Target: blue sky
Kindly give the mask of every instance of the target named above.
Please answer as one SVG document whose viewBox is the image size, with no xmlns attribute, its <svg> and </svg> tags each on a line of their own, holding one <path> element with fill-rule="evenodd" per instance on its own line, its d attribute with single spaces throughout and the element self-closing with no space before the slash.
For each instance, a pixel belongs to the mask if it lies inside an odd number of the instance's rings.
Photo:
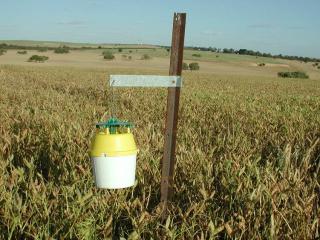
<svg viewBox="0 0 320 240">
<path fill-rule="evenodd" d="M 221 48 L 244 48 L 277 54 L 277 53 L 315 57 L 320 57 L 320 0 L 246 0 L 239 1 L 223 0 L 148 0 L 57 0 L 53 1 L 45 0 L 1 0 L 0 27 L 0 39 L 27 40 L 44 40 L 78 42 L 105 43 L 145 43 L 165 45 L 170 45 L 173 12 L 187 12 L 187 21 L 185 45 L 191 46 L 209 46 Z"/>
</svg>

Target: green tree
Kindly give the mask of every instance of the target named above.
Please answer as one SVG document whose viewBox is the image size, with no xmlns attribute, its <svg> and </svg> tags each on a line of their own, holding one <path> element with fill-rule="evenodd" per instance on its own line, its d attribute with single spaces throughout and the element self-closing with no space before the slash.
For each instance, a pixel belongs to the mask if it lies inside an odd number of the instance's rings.
<svg viewBox="0 0 320 240">
<path fill-rule="evenodd" d="M 50 58 L 46 56 L 32 55 L 29 59 L 28 61 L 31 62 L 43 62 L 49 59 Z"/>
<path fill-rule="evenodd" d="M 152 58 L 148 55 L 148 54 L 144 54 L 141 56 L 141 60 L 148 60 Z"/>
<path fill-rule="evenodd" d="M 184 70 L 188 70 L 189 68 L 188 64 L 184 62 L 183 61 L 182 68 Z"/>
<path fill-rule="evenodd" d="M 47 48 L 41 47 L 39 49 L 38 47 L 38 52 L 46 52 L 47 50 Z"/>
<path fill-rule="evenodd" d="M 233 48 L 227 49 L 229 48 L 224 48 L 223 51 L 223 53 L 234 53 L 235 52 Z"/>
<path fill-rule="evenodd" d="M 108 51 L 104 51 L 103 54 L 104 59 L 109 60 L 113 60 L 115 57 L 112 52 Z"/>
<path fill-rule="evenodd" d="M 195 70 L 199 70 L 200 68 L 199 64 L 197 62 L 193 62 L 189 64 L 189 68 L 191 71 Z"/>
<path fill-rule="evenodd" d="M 54 51 L 54 53 L 60 54 L 64 54 L 69 53 L 69 47 L 65 46 L 61 46 L 63 47 L 56 48 Z"/>
<path fill-rule="evenodd" d="M 6 54 L 6 50 L 4 49 L 0 49 L 0 56 L 4 54 L 5 52 Z"/>
<path fill-rule="evenodd" d="M 27 51 L 23 50 L 25 51 L 17 51 L 17 54 L 21 54 L 22 55 L 27 54 Z"/>
<path fill-rule="evenodd" d="M 306 73 L 299 71 L 295 71 L 297 72 L 278 72 L 278 76 L 284 78 L 295 78 L 308 79 L 309 77 Z"/>
</svg>

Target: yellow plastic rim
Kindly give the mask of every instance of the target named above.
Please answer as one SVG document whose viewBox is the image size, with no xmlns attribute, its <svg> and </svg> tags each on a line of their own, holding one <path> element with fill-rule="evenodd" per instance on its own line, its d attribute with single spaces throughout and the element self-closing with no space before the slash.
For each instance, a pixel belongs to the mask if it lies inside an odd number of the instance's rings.
<svg viewBox="0 0 320 240">
<path fill-rule="evenodd" d="M 91 147 L 90 156 L 93 157 L 99 157 L 104 155 L 109 156 L 122 156 L 133 155 L 137 154 L 138 150 L 135 143 L 134 138 L 132 133 L 109 134 L 101 131 L 96 134 L 93 139 Z"/>
</svg>

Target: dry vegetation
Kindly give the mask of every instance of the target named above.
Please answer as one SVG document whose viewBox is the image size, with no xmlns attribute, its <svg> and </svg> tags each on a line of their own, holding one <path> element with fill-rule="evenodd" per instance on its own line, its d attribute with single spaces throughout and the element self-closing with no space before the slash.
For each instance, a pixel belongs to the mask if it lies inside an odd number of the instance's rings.
<svg viewBox="0 0 320 240">
<path fill-rule="evenodd" d="M 161 224 L 157 208 L 160 177 L 159 165 L 162 154 L 166 91 L 161 89 L 117 89 L 118 117 L 132 121 L 136 126 L 134 132 L 140 151 L 138 158 L 137 183 L 133 189 L 111 191 L 95 189 L 88 152 L 89 143 L 94 131 L 94 124 L 102 119 L 108 109 L 110 97 L 105 78 L 109 74 L 167 73 L 150 71 L 88 69 L 53 67 L 26 67 L 1 65 L 0 70 L 0 225 L 0 239 L 107 239 L 114 232 L 131 239 L 222 239 L 226 238 L 249 239 L 311 239 L 319 236 L 319 210 L 320 99 L 319 94 L 320 82 L 315 80 L 280 79 L 268 77 L 222 76 L 189 71 L 185 73 L 185 83 L 182 92 L 177 148 L 177 164 L 175 179 L 175 192 L 170 217 Z"/>
</svg>

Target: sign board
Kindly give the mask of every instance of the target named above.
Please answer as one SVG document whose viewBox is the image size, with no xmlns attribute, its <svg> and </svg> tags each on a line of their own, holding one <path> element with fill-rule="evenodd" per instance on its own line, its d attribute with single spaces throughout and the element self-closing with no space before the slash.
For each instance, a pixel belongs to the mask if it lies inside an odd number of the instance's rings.
<svg viewBox="0 0 320 240">
<path fill-rule="evenodd" d="M 167 76 L 147 75 L 110 75 L 110 86 L 113 87 L 181 87 L 182 85 L 182 80 L 181 76 Z"/>
</svg>

